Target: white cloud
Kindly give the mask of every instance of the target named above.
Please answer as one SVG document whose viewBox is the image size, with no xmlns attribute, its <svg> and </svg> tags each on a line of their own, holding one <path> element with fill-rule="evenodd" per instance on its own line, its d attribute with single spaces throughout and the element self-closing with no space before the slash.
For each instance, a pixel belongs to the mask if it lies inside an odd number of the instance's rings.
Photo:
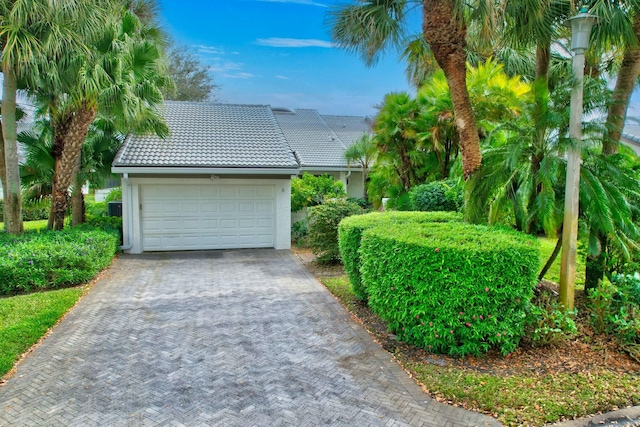
<svg viewBox="0 0 640 427">
<path fill-rule="evenodd" d="M 234 79 L 249 79 L 255 77 L 255 75 L 251 73 L 243 72 L 238 72 L 240 73 L 230 74 L 222 74 L 222 78 L 223 77 Z"/>
<path fill-rule="evenodd" d="M 319 3 L 312 0 L 255 0 L 257 1 L 266 2 L 287 3 L 292 3 L 304 5 L 308 5 L 322 7 L 328 7 L 327 5 L 323 3 Z"/>
<path fill-rule="evenodd" d="M 290 80 L 290 77 L 289 77 L 282 75 L 277 75 L 275 76 L 277 79 L 286 80 Z"/>
<path fill-rule="evenodd" d="M 225 51 L 219 47 L 213 46 L 199 45 L 195 45 L 196 50 L 201 53 L 211 54 L 218 55 L 224 55 Z"/>
<path fill-rule="evenodd" d="M 317 47 L 326 48 L 330 48 L 335 47 L 333 43 L 327 41 L 315 39 L 303 39 L 283 38 L 279 38 L 274 37 L 270 38 L 262 39 L 257 39 L 255 43 L 262 46 L 289 48 Z"/>
<path fill-rule="evenodd" d="M 214 72 L 221 73 L 232 71 L 237 71 L 242 69 L 244 65 L 243 63 L 233 62 L 229 61 L 225 61 L 218 59 L 211 61 L 208 67 L 210 71 Z"/>
</svg>

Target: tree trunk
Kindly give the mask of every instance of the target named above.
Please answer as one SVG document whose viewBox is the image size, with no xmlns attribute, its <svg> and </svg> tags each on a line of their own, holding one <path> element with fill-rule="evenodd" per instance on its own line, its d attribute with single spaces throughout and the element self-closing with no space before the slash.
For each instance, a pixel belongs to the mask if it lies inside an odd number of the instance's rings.
<svg viewBox="0 0 640 427">
<path fill-rule="evenodd" d="M 83 184 L 78 178 L 80 174 L 76 173 L 76 178 L 73 189 L 72 196 L 72 226 L 80 225 L 85 222 L 85 208 L 84 195 L 82 191 Z M 82 156 L 80 155 L 77 162 L 77 170 L 79 170 L 81 166 L 82 160 Z"/>
<path fill-rule="evenodd" d="M 560 237 L 559 237 L 552 253 L 542 269 L 538 276 L 538 281 L 541 281 L 555 261 L 557 257 L 560 252 L 562 245 L 562 237 L 561 239 L 562 232 L 560 232 Z"/>
<path fill-rule="evenodd" d="M 71 118 L 64 134 L 56 134 L 56 138 L 60 137 L 64 139 L 64 143 L 60 157 L 56 159 L 54 174 L 54 192 L 52 196 L 52 204 L 54 204 L 54 229 L 59 230 L 64 229 L 64 220 L 69 201 L 69 188 L 75 181 L 78 165 L 78 159 L 81 153 L 82 147 L 85 140 L 89 125 L 93 122 L 96 114 L 96 109 L 95 105 L 89 105 L 86 100 Z"/>
<path fill-rule="evenodd" d="M 466 179 L 481 166 L 482 158 L 476 120 L 472 109 L 466 84 L 466 26 L 462 17 L 456 11 L 455 0 L 423 0 L 423 31 L 425 40 L 430 46 L 438 65 L 443 69 L 449 88 L 455 116 L 457 129 L 460 136 L 460 146 L 462 155 L 463 171 Z"/>
<path fill-rule="evenodd" d="M 6 62 L 2 64 L 4 78 L 3 89 L 2 112 L 2 134 L 4 143 L 5 179 L 4 185 L 6 197 L 4 200 L 4 222 L 6 232 L 11 234 L 18 235 L 23 232 L 20 179 L 19 172 L 19 165 L 16 124 L 16 102 L 17 80 L 13 69 Z"/>
<path fill-rule="evenodd" d="M 589 292 L 597 288 L 598 284 L 604 277 L 605 273 L 607 270 L 607 245 L 608 241 L 607 236 L 599 232 L 597 237 L 600 243 L 601 250 L 596 256 L 587 256 L 586 261 L 585 284 L 585 291 Z"/>
<path fill-rule="evenodd" d="M 4 152 L 4 145 L 2 129 L 0 120 L 0 184 L 2 187 L 3 200 L 6 200 L 8 196 L 7 194 L 6 177 L 6 170 Z M 3 220 L 6 215 L 5 209 L 5 205 L 3 202 Z"/>
<path fill-rule="evenodd" d="M 631 95 L 640 73 L 640 45 L 626 47 L 624 53 L 622 64 L 618 74 L 609 109 L 605 126 L 605 131 L 602 148 L 602 152 L 607 155 L 617 153 L 619 141 L 621 136 Z M 640 14 L 636 14 L 634 18 L 633 27 L 636 34 L 640 40 Z"/>
</svg>

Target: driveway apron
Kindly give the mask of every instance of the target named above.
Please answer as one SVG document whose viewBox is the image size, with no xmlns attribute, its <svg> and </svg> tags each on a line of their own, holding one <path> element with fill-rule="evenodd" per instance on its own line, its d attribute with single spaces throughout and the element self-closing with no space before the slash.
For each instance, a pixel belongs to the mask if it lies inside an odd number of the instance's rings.
<svg viewBox="0 0 640 427">
<path fill-rule="evenodd" d="M 344 309 L 289 251 L 261 250 L 237 250 L 123 255 L 43 343 L 28 356 L 0 391 L 0 426 L 108 425 L 227 426 L 477 426 L 500 425 L 494 419 L 440 403 L 428 397 Z"/>
</svg>

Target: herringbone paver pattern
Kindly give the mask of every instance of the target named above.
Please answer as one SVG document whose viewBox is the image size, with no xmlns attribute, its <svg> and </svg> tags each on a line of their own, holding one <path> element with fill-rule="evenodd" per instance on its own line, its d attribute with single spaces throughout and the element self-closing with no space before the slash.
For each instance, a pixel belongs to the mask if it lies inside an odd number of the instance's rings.
<svg viewBox="0 0 640 427">
<path fill-rule="evenodd" d="M 105 279 L 98 283 L 56 330 L 24 361 L 12 378 L 0 390 L 0 426 L 129 426 L 439 426 L 500 425 L 491 418 L 438 403 L 427 397 L 325 290 L 289 251 L 247 250 L 150 254 L 120 257 Z"/>
</svg>

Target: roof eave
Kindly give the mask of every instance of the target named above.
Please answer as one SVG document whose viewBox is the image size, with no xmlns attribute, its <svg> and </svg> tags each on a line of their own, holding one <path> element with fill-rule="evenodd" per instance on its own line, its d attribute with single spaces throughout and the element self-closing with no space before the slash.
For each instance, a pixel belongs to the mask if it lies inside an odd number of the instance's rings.
<svg viewBox="0 0 640 427">
<path fill-rule="evenodd" d="M 267 167 L 262 168 L 258 167 L 190 167 L 170 166 L 166 167 L 160 166 L 113 166 L 111 170 L 116 174 L 126 174 L 172 175 L 197 174 L 201 175 L 205 174 L 220 175 L 298 175 L 300 168 L 288 167 L 283 168 Z"/>
</svg>

